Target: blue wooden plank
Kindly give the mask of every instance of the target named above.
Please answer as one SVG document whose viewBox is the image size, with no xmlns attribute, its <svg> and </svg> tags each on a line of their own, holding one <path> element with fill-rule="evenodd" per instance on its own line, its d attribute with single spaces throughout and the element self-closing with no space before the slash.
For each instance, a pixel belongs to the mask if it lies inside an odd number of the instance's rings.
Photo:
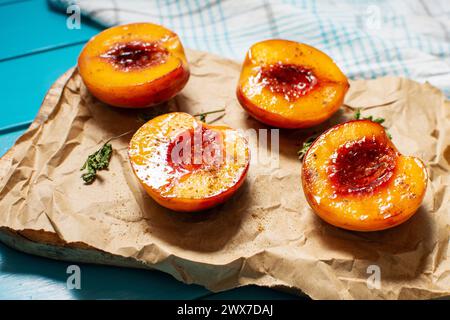
<svg viewBox="0 0 450 320">
<path fill-rule="evenodd" d="M 201 297 L 209 292 L 205 289 L 196 285 L 186 285 L 161 272 L 144 270 L 119 268 L 114 267 L 82 264 L 78 264 L 81 270 L 81 289 L 68 289 L 66 284 L 68 276 L 67 269 L 70 263 L 63 262 L 27 255 L 11 249 L 0 243 L 0 299 L 189 299 Z"/>
<path fill-rule="evenodd" d="M 2 46 L 0 53 L 0 61 L 40 51 L 72 44 L 85 42 L 100 31 L 100 28 L 95 26 L 81 16 L 81 29 L 69 29 L 66 25 L 66 20 L 68 16 L 63 13 L 48 9 L 48 5 L 45 0 L 35 0 L 14 3 L 0 6 L 0 39 Z"/>
<path fill-rule="evenodd" d="M 26 130 L 18 130 L 20 131 L 15 131 L 6 133 L 1 135 L 0 138 L 0 156 L 1 156 L 6 153 L 6 152 L 23 133 Z"/>
<path fill-rule="evenodd" d="M 0 128 L 23 122 L 32 120 L 37 112 L 46 93 L 54 81 L 68 69 L 76 64 L 77 58 L 81 50 L 83 45 L 77 45 L 54 50 L 44 53 L 27 56 L 16 59 L 0 62 L 0 74 L 2 78 L 2 84 L 0 87 L 0 95 L 2 98 L 2 106 L 0 109 Z"/>
<path fill-rule="evenodd" d="M 0 0 L 0 6 L 7 5 L 11 5 L 15 4 L 19 2 L 23 2 L 30 1 L 32 0 Z"/>
</svg>

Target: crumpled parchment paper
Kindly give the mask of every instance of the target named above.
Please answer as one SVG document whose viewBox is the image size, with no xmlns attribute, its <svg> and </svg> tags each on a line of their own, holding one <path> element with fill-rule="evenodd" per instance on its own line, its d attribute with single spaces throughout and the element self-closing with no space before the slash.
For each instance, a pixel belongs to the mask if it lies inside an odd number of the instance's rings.
<svg viewBox="0 0 450 320">
<path fill-rule="evenodd" d="M 315 299 L 423 299 L 450 295 L 449 222 L 450 184 L 450 104 L 440 91 L 430 85 L 393 77 L 353 81 L 344 105 L 338 113 L 320 127 L 307 130 L 279 130 L 280 149 L 279 166 L 251 163 L 246 183 L 230 201 L 208 212 L 192 214 L 172 212 L 156 204 L 145 192 L 133 175 L 127 156 L 128 135 L 112 141 L 114 153 L 108 171 L 99 171 L 99 178 L 91 185 L 85 186 L 80 177 L 80 168 L 87 156 L 95 151 L 109 138 L 137 128 L 142 124 L 139 114 L 144 111 L 113 108 L 99 102 L 87 92 L 75 68 L 62 76 L 50 90 L 32 126 L 0 161 L 0 229 L 15 231 L 34 241 L 74 247 L 95 249 L 121 256 L 130 257 L 151 267 L 171 274 L 182 282 L 200 284 L 214 291 L 224 290 L 248 284 L 286 288 L 305 293 Z M 420 156 L 427 166 L 430 181 L 423 205 L 410 220 L 398 227 L 381 232 L 361 233 L 338 229 L 320 220 L 307 205 L 300 182 L 301 163 L 295 153 L 307 136 L 353 116 L 352 108 L 363 108 L 362 114 L 384 117 L 395 144 L 402 154 Z M 187 86 L 175 99 L 160 107 L 161 111 L 185 111 L 191 114 L 226 107 L 226 115 L 218 122 L 239 129 L 263 129 L 267 127 L 248 116 L 235 99 L 235 89 L 240 68 L 238 63 L 205 53 L 188 51 L 192 77 Z M 380 270 L 379 283 L 374 280 L 374 269 Z M 266 150 L 253 149 L 252 158 L 259 152 Z"/>
</svg>

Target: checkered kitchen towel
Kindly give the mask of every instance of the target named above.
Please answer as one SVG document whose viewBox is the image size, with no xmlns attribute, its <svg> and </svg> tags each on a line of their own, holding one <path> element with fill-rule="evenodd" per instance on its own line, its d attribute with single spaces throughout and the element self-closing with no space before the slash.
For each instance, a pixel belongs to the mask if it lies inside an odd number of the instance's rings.
<svg viewBox="0 0 450 320">
<path fill-rule="evenodd" d="M 276 0 L 270 1 L 252 0 L 81 0 L 49 0 L 52 5 L 63 10 L 70 4 L 78 4 L 83 14 L 106 26 L 134 22 L 148 21 L 163 25 L 174 31 L 181 37 L 183 44 L 187 47 L 211 52 L 241 61 L 250 45 L 266 38 L 282 38 L 307 43 L 322 50 L 331 56 L 347 75 L 353 78 L 373 78 L 385 75 L 394 75 L 407 77 L 422 82 L 428 81 L 440 88 L 450 95 L 450 9 L 449 0 L 381 0 L 377 1 L 361 0 Z"/>
</svg>

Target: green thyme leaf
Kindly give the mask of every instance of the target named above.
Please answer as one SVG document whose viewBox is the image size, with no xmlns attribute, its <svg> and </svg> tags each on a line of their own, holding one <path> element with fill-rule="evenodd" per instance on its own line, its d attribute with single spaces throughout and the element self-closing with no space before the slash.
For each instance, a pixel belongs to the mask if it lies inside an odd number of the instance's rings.
<svg viewBox="0 0 450 320">
<path fill-rule="evenodd" d="M 223 112 L 224 114 L 223 114 L 208 123 L 216 122 L 214 121 L 216 121 L 223 117 L 225 114 L 225 108 L 221 109 L 219 109 L 211 111 L 201 113 L 192 115 L 195 117 L 199 117 L 199 120 L 203 122 L 206 122 L 207 115 Z"/>
<path fill-rule="evenodd" d="M 383 118 L 376 118 L 371 121 L 381 124 L 385 122 L 385 119 Z"/>
<path fill-rule="evenodd" d="M 86 170 L 88 171 L 81 176 L 83 180 L 86 184 L 91 184 L 96 178 L 96 174 L 98 170 L 103 170 L 108 168 L 109 163 L 112 153 L 112 145 L 107 142 L 98 150 L 94 154 L 89 155 L 87 159 L 83 165 L 80 170 Z"/>
<path fill-rule="evenodd" d="M 87 184 L 91 184 L 96 178 L 96 172 L 95 170 L 91 170 L 86 173 L 82 174 L 82 178 L 86 185 Z"/>
<path fill-rule="evenodd" d="M 385 122 L 385 119 L 380 117 L 374 119 L 372 115 L 366 117 L 362 117 L 361 113 L 361 109 L 358 108 L 355 113 L 354 118 L 356 120 L 362 119 L 365 120 L 369 120 L 376 123 L 380 124 L 380 125 Z M 392 137 L 390 133 L 386 131 L 386 133 L 390 140 Z M 383 126 L 386 130 L 387 128 Z"/>
<path fill-rule="evenodd" d="M 88 156 L 88 158 L 80 169 L 80 171 L 86 170 L 88 172 L 82 173 L 81 177 L 86 184 L 90 184 L 94 182 L 97 176 L 97 171 L 107 169 L 113 152 L 112 148 L 111 141 L 119 138 L 134 132 L 134 130 L 131 130 L 111 138 L 106 141 L 99 150 Z"/>
<path fill-rule="evenodd" d="M 357 120 L 361 120 L 359 119 L 365 120 L 369 120 L 373 122 L 375 122 L 381 124 L 385 122 L 385 119 L 380 117 L 378 118 L 373 118 L 373 116 L 371 115 L 366 117 L 362 117 L 361 111 L 362 110 L 358 108 L 355 113 L 354 115 L 354 119 Z"/>
<path fill-rule="evenodd" d="M 316 139 L 317 135 L 313 135 L 313 136 L 308 137 L 303 143 L 302 147 L 297 151 L 298 158 L 301 160 L 302 160 L 311 146 L 315 139 Z"/>
</svg>

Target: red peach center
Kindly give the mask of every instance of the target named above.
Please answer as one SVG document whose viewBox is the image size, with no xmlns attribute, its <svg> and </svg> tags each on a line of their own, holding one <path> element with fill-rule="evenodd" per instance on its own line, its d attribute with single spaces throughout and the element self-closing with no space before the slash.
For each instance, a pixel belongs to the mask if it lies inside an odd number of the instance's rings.
<svg viewBox="0 0 450 320">
<path fill-rule="evenodd" d="M 306 94 L 317 84 L 317 80 L 312 71 L 298 65 L 277 63 L 263 68 L 261 70 L 260 77 L 264 85 L 272 92 L 282 94 L 289 100 L 294 100 Z"/>
<path fill-rule="evenodd" d="M 152 65 L 163 64 L 168 56 L 167 50 L 155 42 L 147 43 L 135 41 L 137 42 L 133 42 L 117 44 L 114 48 L 100 56 L 106 59 L 118 68 L 126 70 L 144 68 Z"/>
<path fill-rule="evenodd" d="M 387 183 L 392 176 L 396 165 L 397 152 L 390 147 L 378 141 L 374 138 L 371 139 L 364 138 L 344 144 L 334 153 L 327 169 L 328 175 L 334 186 L 336 193 L 345 195 L 352 194 L 356 194 L 371 193 L 377 188 Z"/>
</svg>

